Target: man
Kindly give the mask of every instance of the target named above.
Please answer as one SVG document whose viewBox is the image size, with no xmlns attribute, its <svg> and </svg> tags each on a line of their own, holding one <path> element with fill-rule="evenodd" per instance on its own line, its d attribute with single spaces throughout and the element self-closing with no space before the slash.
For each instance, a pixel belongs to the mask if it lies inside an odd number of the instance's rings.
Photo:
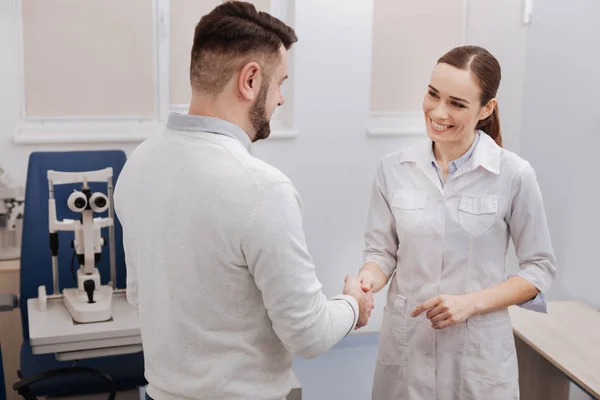
<svg viewBox="0 0 600 400">
<path fill-rule="evenodd" d="M 219 6 L 200 20 L 195 32 L 190 73 L 193 96 L 188 115 L 171 114 L 164 134 L 146 140 L 131 155 L 119 178 L 115 195 L 116 210 L 122 224 L 127 266 L 127 296 L 130 303 L 138 307 L 146 365 L 149 397 L 156 399 L 283 399 L 290 390 L 292 354 L 312 358 L 327 351 L 352 330 L 366 324 L 373 306 L 372 294 L 364 293 L 356 277 L 347 277 L 343 295 L 327 300 L 321 289 L 303 234 L 300 198 L 288 178 L 273 167 L 251 156 L 248 151 L 251 142 L 267 138 L 270 132 L 269 121 L 276 107 L 284 102 L 280 88 L 287 76 L 287 51 L 297 39 L 293 29 L 266 13 L 259 12 L 249 3 L 229 2 Z"/>
</svg>

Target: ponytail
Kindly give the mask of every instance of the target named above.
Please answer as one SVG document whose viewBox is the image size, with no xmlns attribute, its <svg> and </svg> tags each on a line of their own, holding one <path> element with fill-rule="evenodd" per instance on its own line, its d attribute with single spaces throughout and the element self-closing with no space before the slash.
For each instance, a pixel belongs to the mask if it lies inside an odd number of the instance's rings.
<svg viewBox="0 0 600 400">
<path fill-rule="evenodd" d="M 477 125 L 476 129 L 481 130 L 491 137 L 495 141 L 498 146 L 502 147 L 502 139 L 500 125 L 499 113 L 498 109 L 498 105 L 496 104 L 493 111 L 491 115 L 485 119 L 480 121 Z"/>
</svg>

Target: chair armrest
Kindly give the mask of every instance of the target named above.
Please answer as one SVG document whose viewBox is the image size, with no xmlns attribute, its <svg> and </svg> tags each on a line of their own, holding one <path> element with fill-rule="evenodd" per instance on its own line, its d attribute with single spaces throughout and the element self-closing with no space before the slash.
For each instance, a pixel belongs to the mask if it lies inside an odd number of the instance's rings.
<svg viewBox="0 0 600 400">
<path fill-rule="evenodd" d="M 4 294 L 0 293 L 0 312 L 5 311 L 11 311 L 16 308 L 18 307 L 18 296 L 17 296 L 13 294 Z"/>
</svg>

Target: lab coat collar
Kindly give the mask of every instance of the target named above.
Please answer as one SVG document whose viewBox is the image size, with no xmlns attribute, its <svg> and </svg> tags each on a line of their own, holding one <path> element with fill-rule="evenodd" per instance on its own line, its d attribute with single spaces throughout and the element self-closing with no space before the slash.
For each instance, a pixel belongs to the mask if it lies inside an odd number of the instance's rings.
<svg viewBox="0 0 600 400">
<path fill-rule="evenodd" d="M 500 173 L 500 162 L 502 151 L 501 147 L 497 145 L 493 139 L 483 131 L 480 131 L 480 141 L 474 151 L 471 160 L 473 167 L 481 166 L 491 172 L 497 175 Z"/>
<path fill-rule="evenodd" d="M 471 157 L 463 167 L 464 172 L 472 170 L 480 166 L 495 174 L 499 174 L 500 164 L 501 148 L 497 145 L 493 139 L 482 131 L 478 131 L 480 135 L 480 139 L 475 148 Z M 429 138 L 428 140 L 415 144 L 413 148 L 406 149 L 401 156 L 399 162 L 414 162 L 426 173 L 433 169 L 431 163 L 431 154 L 432 142 Z"/>
<path fill-rule="evenodd" d="M 167 124 L 167 128 L 172 130 L 205 132 L 224 135 L 235 139 L 242 143 L 245 148 L 249 150 L 251 143 L 250 139 L 246 133 L 238 126 L 230 122 L 220 119 L 211 117 L 183 114 L 171 112 Z"/>
</svg>

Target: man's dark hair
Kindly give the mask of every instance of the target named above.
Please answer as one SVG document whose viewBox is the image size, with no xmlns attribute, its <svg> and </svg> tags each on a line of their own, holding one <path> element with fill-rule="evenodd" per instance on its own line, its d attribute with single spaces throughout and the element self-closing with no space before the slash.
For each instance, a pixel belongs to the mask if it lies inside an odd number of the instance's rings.
<svg viewBox="0 0 600 400">
<path fill-rule="evenodd" d="M 265 12 L 259 12 L 253 4 L 240 1 L 229 1 L 218 6 L 208 14 L 201 18 L 195 29 L 194 41 L 191 53 L 190 80 L 193 89 L 210 94 L 218 94 L 224 87 L 235 72 L 245 64 L 251 61 L 257 61 L 266 75 L 270 75 L 269 65 L 278 58 L 279 50 L 282 44 L 287 50 L 298 40 L 293 29 L 278 19 Z"/>
</svg>

